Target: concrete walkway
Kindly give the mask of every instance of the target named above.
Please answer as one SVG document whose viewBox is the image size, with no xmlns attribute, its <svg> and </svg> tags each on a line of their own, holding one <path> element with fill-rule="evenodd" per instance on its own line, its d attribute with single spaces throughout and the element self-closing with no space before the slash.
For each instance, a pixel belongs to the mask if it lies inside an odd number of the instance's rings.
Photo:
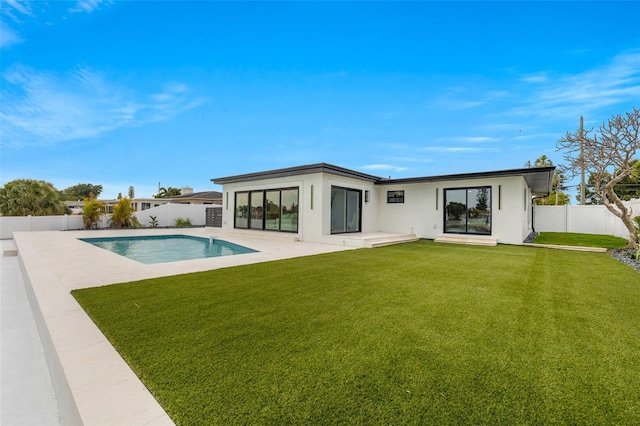
<svg viewBox="0 0 640 426">
<path fill-rule="evenodd" d="M 0 385 L 1 391 L 0 424 L 4 426 L 59 426 L 58 410 L 53 388 L 46 362 L 43 348 L 26 292 L 23 279 L 16 256 L 2 256 L 0 260 L 0 360 Z M 14 240 L 0 240 L 0 251 L 15 249 Z"/>
</svg>

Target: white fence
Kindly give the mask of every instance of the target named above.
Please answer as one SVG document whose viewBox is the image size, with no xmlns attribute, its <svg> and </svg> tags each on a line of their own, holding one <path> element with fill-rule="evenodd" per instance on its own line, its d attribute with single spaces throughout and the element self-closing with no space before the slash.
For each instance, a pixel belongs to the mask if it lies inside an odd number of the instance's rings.
<svg viewBox="0 0 640 426">
<path fill-rule="evenodd" d="M 177 218 L 190 219 L 192 226 L 204 226 L 206 222 L 206 208 L 215 206 L 210 204 L 174 204 L 170 203 L 155 207 L 135 213 L 140 225 L 146 227 L 151 226 L 151 220 L 150 216 L 156 216 L 159 227 L 164 227 L 175 226 L 175 222 Z"/>
<path fill-rule="evenodd" d="M 83 218 L 79 215 L 65 215 L 61 216 L 23 216 L 19 217 L 9 216 L 0 216 L 0 239 L 13 239 L 13 232 L 45 231 L 56 230 L 62 231 L 67 230 L 78 230 L 83 229 Z M 174 204 L 170 203 L 135 213 L 142 227 L 151 227 L 151 216 L 157 217 L 157 227 L 167 227 L 174 226 L 177 218 L 190 219 L 192 226 L 204 226 L 206 219 L 206 208 L 214 206 L 207 204 Z M 110 215 L 104 215 L 99 224 L 100 229 L 108 227 Z"/>
<path fill-rule="evenodd" d="M 607 210 L 606 206 L 596 205 L 567 205 L 565 206 L 534 206 L 534 227 L 536 232 L 565 232 L 612 235 L 628 239 L 629 237 L 629 232 L 620 219 Z M 625 206 L 632 209 L 632 216 L 640 216 L 640 199 L 635 199 L 630 201 L 624 202 Z"/>
</svg>

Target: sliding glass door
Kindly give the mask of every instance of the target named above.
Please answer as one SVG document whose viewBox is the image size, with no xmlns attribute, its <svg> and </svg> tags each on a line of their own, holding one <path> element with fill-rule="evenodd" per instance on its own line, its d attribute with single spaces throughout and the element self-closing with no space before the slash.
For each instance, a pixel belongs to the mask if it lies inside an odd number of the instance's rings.
<svg viewBox="0 0 640 426">
<path fill-rule="evenodd" d="M 445 197 L 445 209 L 444 232 L 450 233 L 491 235 L 491 187 L 474 187 L 468 188 L 445 189 L 444 193 Z"/>
<path fill-rule="evenodd" d="M 264 190 L 235 192 L 235 216 L 234 227 L 244 229 L 269 230 L 288 232 L 298 232 L 299 188 L 284 188 L 282 189 Z"/>
<path fill-rule="evenodd" d="M 331 234 L 357 232 L 361 232 L 361 219 L 362 191 L 353 189 L 332 186 L 331 191 Z"/>
</svg>

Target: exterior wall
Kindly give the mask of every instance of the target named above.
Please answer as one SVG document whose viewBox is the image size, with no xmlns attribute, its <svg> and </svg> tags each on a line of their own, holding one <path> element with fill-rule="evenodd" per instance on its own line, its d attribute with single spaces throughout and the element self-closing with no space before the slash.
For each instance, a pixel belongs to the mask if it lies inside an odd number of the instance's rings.
<svg viewBox="0 0 640 426">
<path fill-rule="evenodd" d="M 322 188 L 321 209 L 322 215 L 321 219 L 322 227 L 317 229 L 321 229 L 321 233 L 314 233 L 313 236 L 315 242 L 335 243 L 335 237 L 331 237 L 331 186 L 337 186 L 362 191 L 362 217 L 361 232 L 366 233 L 375 232 L 379 231 L 378 212 L 379 199 L 377 198 L 375 185 L 371 182 L 345 177 L 328 174 L 324 174 L 322 178 Z M 365 191 L 369 191 L 369 201 L 365 202 Z M 348 233 L 340 235 L 350 235 Z"/>
<path fill-rule="evenodd" d="M 373 183 L 352 178 L 344 177 L 323 173 L 316 173 L 296 176 L 266 179 L 244 182 L 225 184 L 223 190 L 223 218 L 222 231 L 227 232 L 253 232 L 268 233 L 274 236 L 286 237 L 287 235 L 297 237 L 300 241 L 317 242 L 332 242 L 330 230 L 331 206 L 331 186 L 337 186 L 359 190 L 363 191 L 362 214 L 362 232 L 378 232 L 378 214 L 376 192 Z M 234 213 L 235 192 L 283 188 L 298 187 L 299 193 L 298 232 L 294 233 L 263 230 L 234 229 Z M 364 190 L 369 190 L 370 202 L 365 202 Z"/>
<path fill-rule="evenodd" d="M 379 202 L 379 215 L 380 219 L 379 230 L 383 232 L 404 233 L 414 234 L 419 237 L 432 239 L 443 231 L 442 222 L 442 188 L 439 189 L 439 196 L 438 205 L 436 205 L 436 189 L 440 185 L 432 183 L 417 183 L 411 184 L 378 185 L 376 189 Z M 387 204 L 387 191 L 405 190 L 404 203 L 396 204 Z"/>
<path fill-rule="evenodd" d="M 301 240 L 305 240 L 304 231 L 311 228 L 315 222 L 316 227 L 320 227 L 321 221 L 320 202 L 315 206 L 316 192 L 321 183 L 319 176 L 313 175 L 304 175 L 302 176 L 297 176 L 277 178 L 227 184 L 223 185 L 223 211 L 222 230 L 225 232 L 252 232 L 269 233 L 275 236 L 279 234 L 283 236 L 287 235 L 296 237 Z M 235 192 L 262 190 L 285 188 L 298 187 L 299 193 L 298 233 L 262 230 L 238 229 L 234 229 L 235 205 Z M 312 185 L 314 186 L 314 210 L 310 209 Z"/>
<path fill-rule="evenodd" d="M 301 241 L 336 243 L 336 237 L 331 235 L 331 186 L 337 186 L 359 190 L 363 192 L 361 233 L 385 232 L 413 234 L 420 238 L 433 239 L 444 232 L 444 189 L 468 187 L 491 186 L 492 230 L 491 237 L 496 238 L 499 243 L 521 244 L 532 230 L 531 211 L 531 195 L 523 177 L 509 177 L 459 180 L 454 181 L 376 185 L 368 181 L 326 173 L 317 173 L 289 177 L 272 178 L 224 185 L 223 214 L 223 232 L 254 232 L 278 234 L 284 237 L 292 233 L 258 230 L 234 229 L 234 210 L 235 192 L 293 187 L 299 187 L 299 202 L 298 233 L 293 235 Z M 405 190 L 405 202 L 401 204 L 387 204 L 387 191 Z M 365 202 L 365 191 L 369 191 L 369 201 Z"/>
<path fill-rule="evenodd" d="M 380 185 L 376 188 L 379 201 L 379 230 L 384 232 L 405 233 L 413 233 L 420 238 L 433 239 L 444 232 L 444 189 L 450 189 L 468 187 L 490 186 L 492 196 L 491 205 L 492 217 L 491 237 L 496 238 L 499 243 L 521 244 L 531 231 L 530 208 L 530 193 L 524 179 L 520 177 L 475 179 L 438 182 Z M 387 191 L 405 190 L 405 200 L 404 204 L 388 204 L 386 198 Z"/>
</svg>

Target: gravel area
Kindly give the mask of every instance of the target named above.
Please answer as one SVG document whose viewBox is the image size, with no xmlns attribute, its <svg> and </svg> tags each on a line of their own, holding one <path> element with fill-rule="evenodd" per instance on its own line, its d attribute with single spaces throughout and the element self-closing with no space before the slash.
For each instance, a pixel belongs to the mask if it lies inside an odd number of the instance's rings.
<svg viewBox="0 0 640 426">
<path fill-rule="evenodd" d="M 615 258 L 621 262 L 628 265 L 633 268 L 640 272 L 640 261 L 635 260 L 635 251 L 630 249 L 623 249 L 619 250 L 610 250 L 610 254 Z"/>
</svg>

